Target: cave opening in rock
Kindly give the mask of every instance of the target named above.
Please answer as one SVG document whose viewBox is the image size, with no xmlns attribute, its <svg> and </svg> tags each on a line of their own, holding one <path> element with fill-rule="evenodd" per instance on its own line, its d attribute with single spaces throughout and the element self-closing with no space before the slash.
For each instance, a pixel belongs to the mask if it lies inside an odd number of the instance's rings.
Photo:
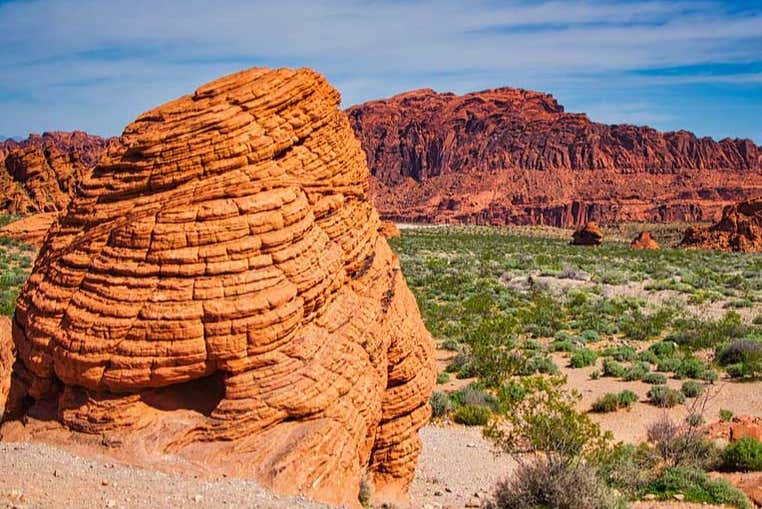
<svg viewBox="0 0 762 509">
<path fill-rule="evenodd" d="M 194 411 L 209 417 L 213 411 L 219 404 L 225 395 L 224 375 L 218 371 L 208 376 L 186 382 L 144 392 L 140 397 L 147 405 L 163 411 L 186 410 Z"/>
</svg>

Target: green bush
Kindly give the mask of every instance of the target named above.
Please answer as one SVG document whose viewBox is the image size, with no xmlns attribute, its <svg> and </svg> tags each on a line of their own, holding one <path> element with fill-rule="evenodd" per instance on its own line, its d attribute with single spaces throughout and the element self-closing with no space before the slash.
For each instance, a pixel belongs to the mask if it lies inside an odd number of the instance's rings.
<svg viewBox="0 0 762 509">
<path fill-rule="evenodd" d="M 675 377 L 679 379 L 688 378 L 699 378 L 706 371 L 706 367 L 700 359 L 693 357 L 686 357 L 681 362 L 675 372 Z"/>
<path fill-rule="evenodd" d="M 615 360 L 620 362 L 625 361 L 634 361 L 637 357 L 637 353 L 635 349 L 629 346 L 623 345 L 625 346 L 611 347 L 607 348 L 601 353 L 605 357 L 611 357 Z"/>
<path fill-rule="evenodd" d="M 650 370 L 650 366 L 648 363 L 638 362 L 626 369 L 622 377 L 626 381 L 633 381 L 640 380 L 648 374 Z"/>
<path fill-rule="evenodd" d="M 445 372 L 441 372 L 437 374 L 437 376 L 436 380 L 437 384 L 444 384 L 450 381 L 450 375 Z"/>
<path fill-rule="evenodd" d="M 454 422 L 468 426 L 483 426 L 488 423 L 492 414 L 491 410 L 485 406 L 473 404 L 467 404 L 457 408 L 453 414 L 453 420 Z"/>
<path fill-rule="evenodd" d="M 681 391 L 684 396 L 688 398 L 693 398 L 697 397 L 702 394 L 704 388 L 702 384 L 698 382 L 689 380 L 683 383 L 681 387 Z"/>
<path fill-rule="evenodd" d="M 462 348 L 459 342 L 453 339 L 446 339 L 442 344 L 442 348 L 449 351 L 458 351 Z"/>
<path fill-rule="evenodd" d="M 574 368 L 580 368 L 588 366 L 594 365 L 598 357 L 596 352 L 592 350 L 586 348 L 582 348 L 577 350 L 571 355 L 570 362 L 570 366 Z"/>
<path fill-rule="evenodd" d="M 762 442 L 751 437 L 746 437 L 735 441 L 727 446 L 722 455 L 723 463 L 724 468 L 731 471 L 740 471 L 744 472 L 753 471 L 762 471 Z"/>
<path fill-rule="evenodd" d="M 562 351 L 567 352 L 572 352 L 575 348 L 574 344 L 570 341 L 566 340 L 556 340 L 551 343 L 550 347 L 552 351 L 558 352 Z"/>
<path fill-rule="evenodd" d="M 648 350 L 649 351 L 655 354 L 658 358 L 662 359 L 673 356 L 677 350 L 677 346 L 674 342 L 668 341 L 660 341 L 651 345 Z"/>
<path fill-rule="evenodd" d="M 665 375 L 658 373 L 649 372 L 644 375 L 641 379 L 645 383 L 655 385 L 662 385 L 667 383 L 667 379 Z"/>
<path fill-rule="evenodd" d="M 721 421 L 725 422 L 729 422 L 732 420 L 733 416 L 734 415 L 732 411 L 725 409 L 721 409 L 719 412 L 719 417 Z"/>
<path fill-rule="evenodd" d="M 650 364 L 658 364 L 660 359 L 654 352 L 649 350 L 641 351 L 637 356 L 637 360 L 641 362 L 646 362 Z"/>
<path fill-rule="evenodd" d="M 440 391 L 436 391 L 432 393 L 430 400 L 430 404 L 432 408 L 432 417 L 441 417 L 449 413 L 452 409 L 453 405 L 449 397 L 446 393 Z"/>
<path fill-rule="evenodd" d="M 680 367 L 682 361 L 678 358 L 668 358 L 662 359 L 658 362 L 657 367 L 657 371 L 662 372 L 676 372 Z"/>
<path fill-rule="evenodd" d="M 600 340 L 600 334 L 595 330 L 588 329 L 581 332 L 579 336 L 584 342 L 595 342 Z"/>
<path fill-rule="evenodd" d="M 658 385 L 653 387 L 648 391 L 647 396 L 650 402 L 655 405 L 662 408 L 670 408 L 685 402 L 685 397 L 681 392 L 662 385 Z"/>
<path fill-rule="evenodd" d="M 687 502 L 714 504 L 726 504 L 741 509 L 751 509 L 751 504 L 747 497 L 739 490 L 735 488 L 727 481 L 720 479 L 710 479 L 705 472 L 699 469 L 690 467 L 674 467 L 665 469 L 659 478 L 651 483 L 645 488 L 644 492 L 665 500 L 672 499 L 675 495 L 682 494 Z"/>
<path fill-rule="evenodd" d="M 627 369 L 625 365 L 612 359 L 605 359 L 603 363 L 603 376 L 607 376 L 611 377 L 620 378 L 624 375 Z"/>
<path fill-rule="evenodd" d="M 639 399 L 633 391 L 626 390 L 619 393 L 607 393 L 592 403 L 591 410 L 597 413 L 602 413 L 613 412 L 621 408 L 628 408 Z"/>
</svg>

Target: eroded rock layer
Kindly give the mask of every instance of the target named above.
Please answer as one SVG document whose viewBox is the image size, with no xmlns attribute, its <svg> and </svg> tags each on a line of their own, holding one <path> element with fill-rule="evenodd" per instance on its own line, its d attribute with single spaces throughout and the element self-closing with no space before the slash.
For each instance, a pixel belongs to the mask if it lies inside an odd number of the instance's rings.
<svg viewBox="0 0 762 509">
<path fill-rule="evenodd" d="M 726 207 L 719 222 L 707 228 L 697 227 L 691 227 L 686 231 L 681 246 L 693 248 L 729 251 L 754 252 L 762 252 L 762 198 L 754 199 Z"/>
<path fill-rule="evenodd" d="M 185 96 L 147 112 L 130 125 L 78 189 L 67 212 L 50 231 L 18 303 L 12 331 L 18 354 L 8 408 L 10 414 L 34 416 L 53 405 L 57 419 L 74 431 L 108 437 L 108 443 L 123 443 L 122 451 L 140 451 L 142 461 L 149 463 L 162 453 L 180 454 L 218 472 L 253 477 L 280 492 L 305 494 L 328 502 L 356 506 L 361 476 L 367 474 L 381 499 L 402 497 L 412 478 L 420 446 L 417 431 L 429 417 L 428 399 L 433 386 L 432 343 L 400 271 L 400 265 L 381 235 L 378 215 L 368 200 L 368 172 L 363 152 L 339 106 L 339 93 L 314 71 L 251 69 L 214 81 Z M 18 433 L 18 424 L 6 423 L 5 433 Z"/>
<path fill-rule="evenodd" d="M 660 248 L 659 244 L 653 237 L 650 232 L 643 231 L 639 233 L 632 241 L 630 244 L 630 248 L 638 250 L 659 250 Z"/>
<path fill-rule="evenodd" d="M 96 163 L 112 140 L 76 131 L 74 132 L 53 132 L 40 135 L 32 135 L 27 139 L 20 142 L 9 140 L 0 143 L 0 213 L 21 214 L 64 211 L 67 206 L 77 184 Z"/>
<path fill-rule="evenodd" d="M 352 107 L 348 112 L 353 127 L 364 148 L 371 171 L 371 192 L 382 217 L 393 221 L 498 224 L 539 224 L 557 226 L 579 226 L 593 220 L 605 223 L 621 221 L 712 221 L 718 219 L 724 206 L 762 193 L 762 149 L 749 140 L 715 140 L 697 137 L 686 131 L 663 133 L 647 127 L 595 124 L 583 114 L 566 113 L 551 95 L 524 90 L 505 88 L 462 95 L 420 90 Z"/>
<path fill-rule="evenodd" d="M 0 228 L 0 237 L 6 237 L 21 241 L 25 243 L 40 247 L 47 232 L 53 223 L 59 218 L 59 212 L 48 212 L 46 213 L 38 213 L 23 217 Z"/>
</svg>

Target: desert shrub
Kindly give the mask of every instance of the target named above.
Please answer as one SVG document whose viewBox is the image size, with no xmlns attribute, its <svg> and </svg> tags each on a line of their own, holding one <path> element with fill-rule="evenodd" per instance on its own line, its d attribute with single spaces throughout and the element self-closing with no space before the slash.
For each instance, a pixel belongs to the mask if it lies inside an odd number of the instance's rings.
<svg viewBox="0 0 762 509">
<path fill-rule="evenodd" d="M 466 367 L 470 360 L 468 353 L 464 352 L 460 352 L 452 358 L 450 362 L 445 369 L 446 372 L 452 373 L 456 373 L 460 371 Z"/>
<path fill-rule="evenodd" d="M 625 365 L 612 359 L 605 359 L 603 363 L 603 376 L 608 376 L 617 378 L 621 378 L 625 373 L 627 369 Z"/>
<path fill-rule="evenodd" d="M 570 366 L 574 368 L 580 368 L 593 365 L 596 361 L 598 356 L 596 352 L 592 350 L 585 348 L 581 348 L 573 352 L 570 359 Z"/>
<path fill-rule="evenodd" d="M 762 471 L 762 442 L 752 437 L 746 437 L 735 441 L 727 446 L 722 455 L 723 467 L 728 470 L 735 471 Z"/>
<path fill-rule="evenodd" d="M 550 346 L 551 350 L 557 352 L 561 351 L 570 352 L 575 349 L 575 345 L 571 341 L 565 340 L 554 340 Z"/>
<path fill-rule="evenodd" d="M 720 463 L 721 449 L 713 442 L 705 437 L 701 430 L 703 423 L 703 416 L 693 413 L 682 424 L 674 421 L 666 415 L 648 427 L 648 440 L 653 444 L 663 463 L 668 466 L 687 466 L 710 470 L 716 468 Z"/>
<path fill-rule="evenodd" d="M 747 339 L 738 339 L 719 349 L 716 355 L 717 362 L 721 365 L 726 367 L 726 370 L 731 377 L 735 378 L 756 377 L 762 375 L 762 341 Z"/>
<path fill-rule="evenodd" d="M 614 412 L 620 408 L 618 395 L 615 393 L 607 393 L 602 396 L 592 403 L 592 407 L 591 408 L 593 412 L 601 413 Z"/>
<path fill-rule="evenodd" d="M 445 372 L 441 372 L 437 374 L 437 376 L 436 380 L 437 384 L 444 384 L 450 381 L 450 377 L 448 373 Z"/>
<path fill-rule="evenodd" d="M 632 365 L 626 369 L 622 377 L 626 381 L 633 381 L 640 380 L 648 374 L 650 370 L 650 364 L 642 362 L 637 362 Z"/>
<path fill-rule="evenodd" d="M 591 409 L 593 412 L 600 413 L 612 412 L 622 408 L 628 408 L 639 399 L 633 391 L 626 390 L 619 393 L 607 393 L 592 403 Z"/>
<path fill-rule="evenodd" d="M 719 412 L 719 416 L 720 420 L 724 422 L 728 422 L 732 420 L 733 416 L 734 415 L 732 411 L 725 409 L 721 409 Z"/>
<path fill-rule="evenodd" d="M 659 341 L 651 345 L 648 350 L 654 354 L 661 359 L 672 356 L 676 353 L 677 349 L 677 345 L 673 342 L 669 341 Z"/>
<path fill-rule="evenodd" d="M 466 405 L 458 407 L 453 414 L 453 420 L 454 422 L 468 426 L 483 426 L 487 424 L 492 414 L 491 410 L 485 406 L 473 404 L 466 404 Z"/>
<path fill-rule="evenodd" d="M 689 380 L 682 384 L 681 389 L 682 394 L 689 398 L 693 398 L 697 397 L 702 394 L 704 388 L 702 384 L 698 382 Z"/>
<path fill-rule="evenodd" d="M 676 320 L 674 324 L 676 332 L 670 335 L 668 339 L 688 348 L 695 349 L 711 348 L 723 342 L 742 337 L 748 332 L 748 328 L 739 314 L 735 311 L 728 311 L 720 320 L 701 321 L 694 319 L 684 319 Z"/>
<path fill-rule="evenodd" d="M 641 379 L 644 383 L 655 385 L 662 385 L 667 383 L 667 379 L 666 376 L 660 373 L 649 372 L 644 375 Z"/>
<path fill-rule="evenodd" d="M 588 329 L 583 331 L 579 335 L 580 339 L 581 339 L 585 342 L 595 342 L 600 340 L 600 334 L 595 330 Z"/>
<path fill-rule="evenodd" d="M 751 509 L 751 504 L 745 495 L 725 480 L 709 478 L 705 472 L 697 468 L 689 467 L 671 467 L 664 470 L 660 477 L 652 482 L 645 488 L 644 492 L 655 495 L 662 499 L 670 499 L 678 494 L 682 494 L 688 502 L 715 504 L 726 504 L 741 509 Z"/>
<path fill-rule="evenodd" d="M 625 361 L 634 361 L 637 357 L 637 353 L 635 349 L 626 345 L 621 346 L 606 348 L 601 354 L 606 357 L 611 357 L 615 360 L 620 362 Z"/>
<path fill-rule="evenodd" d="M 449 397 L 446 393 L 440 391 L 436 391 L 432 393 L 430 400 L 430 404 L 432 408 L 432 417 L 441 417 L 449 413 L 452 409 L 453 405 Z"/>
<path fill-rule="evenodd" d="M 669 324 L 673 316 L 673 311 L 667 308 L 660 308 L 659 310 L 649 315 L 644 314 L 640 309 L 635 309 L 628 315 L 624 316 L 619 325 L 620 330 L 624 333 L 625 337 L 635 340 L 644 340 L 655 337 L 660 335 Z"/>
<path fill-rule="evenodd" d="M 595 370 L 590 373 L 590 378 L 591 380 L 595 380 L 599 379 L 601 375 L 600 372 L 601 371 Z"/>
<path fill-rule="evenodd" d="M 701 380 L 709 382 L 714 382 L 718 380 L 718 376 L 717 372 L 711 369 L 706 369 L 700 374 L 698 378 Z"/>
<path fill-rule="evenodd" d="M 615 509 L 623 506 L 616 496 L 597 475 L 596 469 L 582 463 L 553 462 L 539 458 L 530 462 L 521 464 L 512 477 L 498 484 L 492 499 L 484 506 L 488 509 L 535 509 L 544 507 L 562 509 Z"/>
<path fill-rule="evenodd" d="M 662 385 L 658 385 L 653 387 L 648 391 L 647 396 L 650 402 L 655 405 L 662 408 L 669 408 L 685 402 L 685 397 L 681 392 Z"/>
<path fill-rule="evenodd" d="M 372 509 L 372 499 L 373 495 L 372 490 L 372 485 L 368 478 L 366 473 L 361 479 L 359 488 L 358 497 L 358 501 L 363 509 Z"/>
<path fill-rule="evenodd" d="M 497 409 L 497 399 L 491 394 L 483 390 L 483 384 L 476 383 L 472 383 L 464 388 L 454 392 L 450 396 L 451 401 L 457 406 L 470 405 L 485 406 L 493 409 Z"/>
<path fill-rule="evenodd" d="M 674 372 L 678 370 L 681 364 L 681 359 L 672 357 L 674 358 L 670 358 L 662 359 L 657 363 L 657 371 L 662 372 Z"/>
<path fill-rule="evenodd" d="M 522 401 L 529 391 L 529 390 L 525 384 L 518 380 L 509 380 L 511 381 L 504 382 L 497 391 L 497 399 L 501 408 L 511 408 L 516 404 Z"/>
<path fill-rule="evenodd" d="M 619 442 L 595 458 L 595 464 L 597 465 L 599 477 L 605 481 L 610 487 L 614 488 L 630 497 L 636 497 L 648 483 L 652 481 L 654 477 L 653 473 L 658 465 L 659 457 L 648 445 L 644 443 L 637 446 Z"/>
<path fill-rule="evenodd" d="M 522 308 L 519 313 L 519 319 L 520 323 L 524 324 L 524 331 L 529 333 L 536 337 L 553 337 L 557 332 L 563 328 L 565 320 L 564 306 L 559 303 L 555 297 L 548 293 L 543 291 L 534 291 L 530 297 L 529 306 Z"/>
<path fill-rule="evenodd" d="M 522 367 L 519 368 L 519 374 L 526 376 L 538 373 L 554 375 L 560 373 L 558 368 L 549 356 L 535 355 L 525 361 Z"/>
<path fill-rule="evenodd" d="M 637 360 L 640 362 L 646 362 L 650 364 L 658 364 L 659 358 L 655 353 L 649 350 L 645 350 L 637 354 Z"/>
<path fill-rule="evenodd" d="M 694 357 L 686 357 L 681 360 L 680 364 L 675 371 L 675 377 L 679 379 L 688 378 L 699 378 L 707 369 L 703 362 L 699 359 Z"/>
<path fill-rule="evenodd" d="M 752 322 L 755 325 L 762 325 L 762 314 L 759 314 L 755 316 Z"/>
</svg>

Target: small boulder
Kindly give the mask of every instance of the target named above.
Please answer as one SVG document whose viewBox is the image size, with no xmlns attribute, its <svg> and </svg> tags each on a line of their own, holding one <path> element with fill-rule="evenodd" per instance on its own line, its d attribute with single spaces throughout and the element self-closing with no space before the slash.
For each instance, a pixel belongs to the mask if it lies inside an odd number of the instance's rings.
<svg viewBox="0 0 762 509">
<path fill-rule="evenodd" d="M 396 224 L 390 221 L 381 221 L 381 225 L 378 231 L 384 237 L 388 239 L 393 238 L 400 237 L 401 233 Z"/>
<path fill-rule="evenodd" d="M 597 222 L 591 221 L 586 224 L 581 228 L 575 231 L 572 237 L 571 245 L 592 246 L 597 246 L 602 243 L 603 235 Z"/>
<path fill-rule="evenodd" d="M 639 233 L 637 237 L 634 238 L 630 245 L 631 249 L 646 250 L 659 250 L 660 246 L 653 237 L 650 232 L 644 232 Z"/>
</svg>

